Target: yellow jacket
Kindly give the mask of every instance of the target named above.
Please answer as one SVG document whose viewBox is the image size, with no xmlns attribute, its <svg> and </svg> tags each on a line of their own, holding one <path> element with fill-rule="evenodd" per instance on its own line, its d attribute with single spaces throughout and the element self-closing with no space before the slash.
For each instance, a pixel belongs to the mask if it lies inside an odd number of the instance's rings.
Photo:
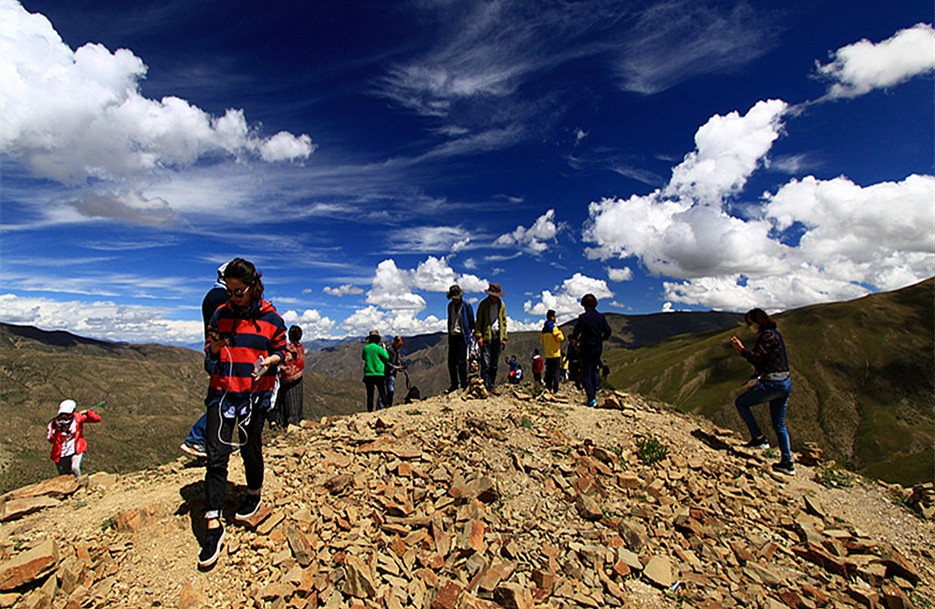
<svg viewBox="0 0 935 609">
<path fill-rule="evenodd" d="M 540 341 L 545 349 L 544 358 L 549 359 L 561 357 L 561 341 L 564 340 L 564 336 L 558 325 L 553 325 L 551 332 L 542 332 L 540 335 Z"/>
</svg>

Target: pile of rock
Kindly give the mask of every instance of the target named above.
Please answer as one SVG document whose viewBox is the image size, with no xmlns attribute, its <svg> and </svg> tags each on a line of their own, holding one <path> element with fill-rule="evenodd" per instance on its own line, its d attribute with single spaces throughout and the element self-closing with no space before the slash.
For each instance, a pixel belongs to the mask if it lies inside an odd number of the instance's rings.
<svg viewBox="0 0 935 609">
<path fill-rule="evenodd" d="M 246 526 L 229 526 L 226 549 L 214 571 L 199 574 L 194 567 L 197 548 L 187 527 L 200 527 L 198 473 L 178 465 L 170 469 L 188 498 L 182 506 L 144 507 L 114 514 L 112 526 L 79 544 L 30 515 L 13 536 L 31 540 L 29 551 L 4 542 L 0 582 L 16 569 L 20 576 L 1 587 L 0 607 L 164 606 L 201 607 L 496 609 L 643 607 L 745 607 L 810 609 L 814 607 L 911 607 L 910 597 L 935 600 L 931 583 L 935 568 L 932 540 L 903 551 L 845 520 L 839 510 L 829 509 L 803 467 L 798 479 L 773 474 L 761 454 L 743 449 L 735 438 L 689 417 L 661 411 L 630 395 L 607 396 L 605 410 L 566 405 L 545 394 L 526 401 L 507 396 L 476 400 L 453 396 L 423 401 L 417 411 L 404 407 L 305 424 L 273 439 L 265 450 L 268 471 L 263 507 Z M 161 538 L 175 531 L 189 539 L 184 569 L 168 558 L 152 556 Z M 640 461 L 635 439 L 654 437 L 669 448 L 665 459 L 652 465 Z M 165 582 L 168 568 L 184 575 Z M 229 509 L 240 499 L 231 492 Z"/>
</svg>

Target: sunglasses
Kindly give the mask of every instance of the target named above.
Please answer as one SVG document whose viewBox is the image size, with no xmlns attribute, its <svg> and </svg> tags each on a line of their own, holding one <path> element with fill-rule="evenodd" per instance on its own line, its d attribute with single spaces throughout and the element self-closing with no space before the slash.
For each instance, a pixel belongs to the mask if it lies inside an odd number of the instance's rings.
<svg viewBox="0 0 935 609">
<path fill-rule="evenodd" d="M 233 297 L 240 298 L 244 296 L 249 290 L 251 286 L 247 286 L 243 288 L 238 288 L 233 290 L 229 288 L 225 289 L 225 294 L 229 297 Z"/>
</svg>

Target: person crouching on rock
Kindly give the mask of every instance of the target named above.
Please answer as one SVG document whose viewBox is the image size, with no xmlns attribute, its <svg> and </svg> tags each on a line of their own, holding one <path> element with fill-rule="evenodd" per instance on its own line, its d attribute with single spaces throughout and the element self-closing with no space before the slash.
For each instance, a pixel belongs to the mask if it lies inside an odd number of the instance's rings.
<svg viewBox="0 0 935 609">
<path fill-rule="evenodd" d="M 263 299 L 264 288 L 260 274 L 252 263 L 241 258 L 235 258 L 225 267 L 224 276 L 229 301 L 215 311 L 208 325 L 208 340 L 206 346 L 206 369 L 212 370 L 206 404 L 207 410 L 205 442 L 207 465 L 205 479 L 206 499 L 205 514 L 207 530 L 198 561 L 199 568 L 207 568 L 214 564 L 218 558 L 225 534 L 220 518 L 226 493 L 228 461 L 235 445 L 232 441 L 233 431 L 237 428 L 247 487 L 247 495 L 235 513 L 235 520 L 245 521 L 255 514 L 260 507 L 264 468 L 262 452 L 261 434 L 276 383 L 278 364 L 283 361 L 286 344 L 286 331 L 284 321 L 272 305 Z"/>
<path fill-rule="evenodd" d="M 73 474 L 76 478 L 81 476 L 81 464 L 87 450 L 87 443 L 84 436 L 83 429 L 84 422 L 99 422 L 103 419 L 92 409 L 76 412 L 76 401 L 67 399 L 60 403 L 57 414 L 49 423 L 47 429 L 47 440 L 52 444 L 51 459 L 55 462 L 60 475 Z"/>
<path fill-rule="evenodd" d="M 784 342 L 773 320 L 762 309 L 754 308 L 746 313 L 744 321 L 757 335 L 755 346 L 751 349 L 745 348 L 739 337 L 731 336 L 730 343 L 736 352 L 752 364 L 755 369 L 756 384 L 736 398 L 735 406 L 748 427 L 752 439 L 744 447 L 755 449 L 769 449 L 768 439 L 761 431 L 751 410 L 752 406 L 768 402 L 773 429 L 777 435 L 781 456 L 781 461 L 772 465 L 773 470 L 788 475 L 795 475 L 789 437 L 785 423 L 785 413 L 791 389 L 791 382 L 788 361 Z"/>
</svg>

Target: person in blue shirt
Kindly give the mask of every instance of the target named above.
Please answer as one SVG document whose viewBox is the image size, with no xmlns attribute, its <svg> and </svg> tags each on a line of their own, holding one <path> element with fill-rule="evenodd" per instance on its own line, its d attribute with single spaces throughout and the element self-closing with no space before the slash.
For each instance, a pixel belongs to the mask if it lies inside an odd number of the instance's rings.
<svg viewBox="0 0 935 609">
<path fill-rule="evenodd" d="M 596 391 L 600 386 L 599 372 L 600 368 L 603 342 L 611 336 L 612 331 L 603 314 L 599 313 L 596 309 L 598 302 L 596 297 L 589 293 L 582 297 L 581 304 L 586 311 L 579 316 L 571 336 L 571 341 L 577 345 L 580 359 L 582 382 L 586 391 L 587 406 L 596 407 Z"/>
</svg>

